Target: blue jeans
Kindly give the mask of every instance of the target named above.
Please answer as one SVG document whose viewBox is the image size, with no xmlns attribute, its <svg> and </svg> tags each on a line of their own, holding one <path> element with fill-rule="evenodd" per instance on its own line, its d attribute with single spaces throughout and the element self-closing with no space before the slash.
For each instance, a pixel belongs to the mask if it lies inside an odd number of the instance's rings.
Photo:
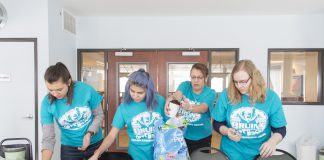
<svg viewBox="0 0 324 160">
<path fill-rule="evenodd" d="M 64 145 L 61 145 L 61 160 L 88 160 L 94 153 L 96 149 L 98 149 L 101 144 L 103 140 L 98 141 L 98 142 L 88 146 L 88 148 L 84 151 L 79 151 L 77 147 L 73 147 Z"/>
</svg>

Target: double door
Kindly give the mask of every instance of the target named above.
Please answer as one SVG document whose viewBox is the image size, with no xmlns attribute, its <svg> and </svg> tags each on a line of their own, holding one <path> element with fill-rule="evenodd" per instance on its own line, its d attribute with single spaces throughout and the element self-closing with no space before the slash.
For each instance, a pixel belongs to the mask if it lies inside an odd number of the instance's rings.
<svg viewBox="0 0 324 160">
<path fill-rule="evenodd" d="M 189 80 L 190 72 L 191 67 L 193 63 L 200 62 L 207 64 L 208 60 L 207 51 L 203 52 L 200 52 L 200 56 L 192 56 L 190 57 L 186 56 L 182 56 L 182 51 L 163 51 L 159 52 L 155 51 L 133 51 L 131 56 L 120 56 L 116 55 L 116 52 L 108 52 L 108 100 L 109 105 L 108 110 L 108 124 L 111 124 L 115 113 L 118 106 L 121 102 L 124 94 L 125 88 L 124 88 L 128 78 L 129 74 L 141 68 L 142 68 L 149 72 L 151 77 L 154 81 L 156 91 L 161 95 L 165 97 L 175 91 L 179 83 L 185 80 Z M 122 150 L 127 149 L 129 140 L 127 133 L 127 125 L 125 128 L 120 131 L 116 141 L 115 145 L 110 148 L 112 150 Z"/>
<path fill-rule="evenodd" d="M 142 51 L 138 50 L 134 50 L 130 51 L 111 51 L 95 52 L 79 51 L 80 65 L 81 71 L 79 74 L 79 79 L 89 83 L 93 82 L 87 75 L 92 72 L 101 74 L 99 79 L 95 84 L 101 83 L 101 87 L 97 87 L 104 96 L 103 107 L 106 116 L 102 126 L 106 133 L 111 129 L 111 124 L 115 113 L 118 106 L 121 102 L 125 91 L 125 85 L 128 79 L 129 74 L 141 68 L 142 68 L 149 72 L 154 82 L 156 91 L 161 95 L 166 98 L 175 91 L 181 82 L 188 80 L 190 80 L 190 70 L 193 64 L 199 62 L 208 65 L 209 59 L 208 61 L 209 54 L 207 50 L 203 51 L 197 51 L 187 54 L 189 53 L 184 54 L 183 50 L 146 50 Z M 115 143 L 108 149 L 111 151 L 127 151 L 128 143 L 129 141 L 127 133 L 127 125 L 124 129 L 120 130 Z M 98 63 L 100 59 L 104 61 Z M 91 78 L 95 74 L 90 74 Z M 89 55 L 93 55 L 90 58 Z"/>
</svg>

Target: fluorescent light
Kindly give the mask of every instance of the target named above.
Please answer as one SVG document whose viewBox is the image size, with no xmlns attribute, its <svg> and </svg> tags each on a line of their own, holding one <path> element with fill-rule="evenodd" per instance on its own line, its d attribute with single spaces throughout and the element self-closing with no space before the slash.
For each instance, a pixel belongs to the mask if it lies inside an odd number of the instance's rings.
<svg viewBox="0 0 324 160">
<path fill-rule="evenodd" d="M 96 61 L 97 65 L 102 66 L 104 66 L 104 63 L 100 61 Z"/>
<path fill-rule="evenodd" d="M 11 80 L 11 75 L 6 73 L 0 73 L 0 82 L 10 82 Z"/>
<path fill-rule="evenodd" d="M 133 56 L 133 52 L 115 52 L 115 56 Z"/>
<path fill-rule="evenodd" d="M 200 56 L 200 52 L 182 52 L 182 56 Z"/>
</svg>

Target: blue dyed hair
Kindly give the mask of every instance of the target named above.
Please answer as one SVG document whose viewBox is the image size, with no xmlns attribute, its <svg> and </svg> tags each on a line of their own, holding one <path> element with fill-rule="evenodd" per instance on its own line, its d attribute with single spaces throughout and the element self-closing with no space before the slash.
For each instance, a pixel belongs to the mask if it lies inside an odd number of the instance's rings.
<svg viewBox="0 0 324 160">
<path fill-rule="evenodd" d="M 130 86 L 135 85 L 142 88 L 146 91 L 146 95 L 144 99 L 145 99 L 147 108 L 149 111 L 153 111 L 153 110 L 158 103 L 155 95 L 154 84 L 154 83 L 150 76 L 148 72 L 147 73 L 144 69 L 140 69 L 134 72 L 130 75 L 125 87 L 125 95 L 123 101 L 125 104 L 129 104 L 133 99 L 131 98 L 130 91 Z"/>
</svg>

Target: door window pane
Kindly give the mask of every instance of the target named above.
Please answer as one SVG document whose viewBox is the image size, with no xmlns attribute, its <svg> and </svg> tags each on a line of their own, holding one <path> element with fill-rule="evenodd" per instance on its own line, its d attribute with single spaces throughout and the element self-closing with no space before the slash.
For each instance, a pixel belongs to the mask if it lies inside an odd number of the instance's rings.
<svg viewBox="0 0 324 160">
<path fill-rule="evenodd" d="M 223 87 L 224 78 L 213 77 L 211 80 L 211 86 L 212 84 L 211 88 L 215 89 L 216 92 L 221 92 L 223 90 L 224 86 Z"/>
<path fill-rule="evenodd" d="M 319 89 L 318 79 L 319 67 L 319 52 L 315 51 L 270 51 L 270 86 L 281 98 L 283 102 L 301 103 L 306 102 L 320 102 Z"/>
<path fill-rule="evenodd" d="M 104 56 L 104 52 L 81 52 L 81 72 L 80 77 L 81 81 L 90 85 L 98 92 L 103 96 L 103 100 L 102 100 L 101 105 L 103 112 L 105 109 L 106 104 L 105 95 L 105 89 L 104 85 L 105 81 L 105 75 Z M 103 132 L 105 132 L 105 116 L 102 123 Z"/>
<path fill-rule="evenodd" d="M 128 77 L 131 73 L 140 69 L 141 68 L 145 70 L 146 72 L 147 68 L 147 64 L 139 64 L 119 63 L 118 66 L 118 75 L 119 83 L 118 81 L 119 87 L 119 100 L 117 104 L 120 104 L 121 102 L 121 100 L 124 94 L 125 88 L 126 82 L 127 84 Z"/>
<path fill-rule="evenodd" d="M 169 63 L 168 66 L 168 92 L 167 90 L 168 96 L 169 96 L 173 94 L 181 83 L 185 81 L 190 81 L 190 70 L 192 66 L 195 63 Z"/>
<path fill-rule="evenodd" d="M 104 52 L 84 52 L 82 53 L 81 72 L 81 81 L 82 81 L 90 85 L 100 92 L 104 92 L 104 79 L 105 81 L 104 72 Z"/>
<path fill-rule="evenodd" d="M 211 88 L 214 89 L 215 89 L 215 91 L 219 93 L 220 92 L 228 86 L 230 75 L 234 66 L 236 62 L 236 51 L 212 51 L 211 54 L 212 59 L 211 60 L 211 72 L 210 76 L 211 82 Z"/>
</svg>

